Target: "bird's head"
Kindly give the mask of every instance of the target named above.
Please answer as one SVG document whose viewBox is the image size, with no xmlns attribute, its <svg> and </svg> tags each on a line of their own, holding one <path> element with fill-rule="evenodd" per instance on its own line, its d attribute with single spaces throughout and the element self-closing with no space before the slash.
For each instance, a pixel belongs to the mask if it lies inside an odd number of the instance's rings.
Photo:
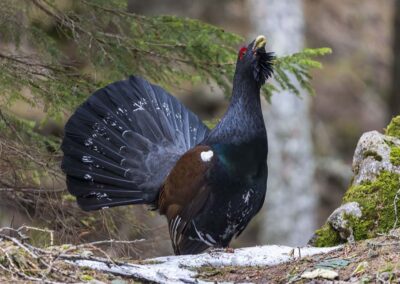
<svg viewBox="0 0 400 284">
<path fill-rule="evenodd" d="M 251 42 L 247 47 L 242 47 L 239 51 L 237 61 L 236 70 L 237 74 L 238 72 L 250 75 L 255 81 L 261 85 L 263 85 L 268 78 L 272 76 L 273 70 L 273 63 L 274 57 L 273 53 L 267 52 L 265 51 L 266 40 L 265 36 L 259 35 L 256 39 Z"/>
</svg>

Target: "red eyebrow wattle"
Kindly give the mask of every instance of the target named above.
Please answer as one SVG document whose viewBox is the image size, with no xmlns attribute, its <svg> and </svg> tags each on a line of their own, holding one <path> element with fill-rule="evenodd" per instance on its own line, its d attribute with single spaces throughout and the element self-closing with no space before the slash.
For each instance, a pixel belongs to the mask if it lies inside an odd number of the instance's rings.
<svg viewBox="0 0 400 284">
<path fill-rule="evenodd" d="M 242 47 L 239 51 L 239 59 L 241 60 L 244 55 L 247 51 L 247 48 L 246 47 Z"/>
</svg>

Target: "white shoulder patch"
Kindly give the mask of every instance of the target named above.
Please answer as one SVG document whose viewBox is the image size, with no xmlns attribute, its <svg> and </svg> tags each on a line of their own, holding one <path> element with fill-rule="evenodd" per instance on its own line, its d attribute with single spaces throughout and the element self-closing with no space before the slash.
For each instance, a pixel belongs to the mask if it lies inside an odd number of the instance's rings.
<svg viewBox="0 0 400 284">
<path fill-rule="evenodd" d="M 204 151 L 200 153 L 200 158 L 201 156 L 202 161 L 207 162 L 211 161 L 212 158 L 214 153 L 212 152 L 214 151 L 210 150 L 208 151 Z"/>
</svg>

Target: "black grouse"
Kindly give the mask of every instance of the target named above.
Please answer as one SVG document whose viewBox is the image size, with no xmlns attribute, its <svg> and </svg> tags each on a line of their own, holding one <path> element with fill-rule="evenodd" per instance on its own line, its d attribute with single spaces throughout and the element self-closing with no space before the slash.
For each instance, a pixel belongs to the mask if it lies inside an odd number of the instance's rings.
<svg viewBox="0 0 400 284">
<path fill-rule="evenodd" d="M 209 130 L 196 115 L 187 109 L 174 97 L 161 88 L 135 76 L 123 81 L 113 83 L 95 92 L 79 107 L 66 124 L 62 149 L 64 153 L 62 168 L 66 175 L 67 186 L 70 193 L 75 196 L 80 207 L 86 211 L 131 204 L 148 204 L 167 217 L 172 244 L 176 254 L 197 254 L 211 247 L 227 247 L 232 239 L 238 236 L 262 206 L 265 198 L 267 177 L 267 137 L 260 102 L 260 88 L 272 74 L 273 54 L 265 51 L 266 38 L 259 36 L 246 47 L 241 48 L 238 55 L 230 105 L 220 122 L 214 129 Z"/>
</svg>

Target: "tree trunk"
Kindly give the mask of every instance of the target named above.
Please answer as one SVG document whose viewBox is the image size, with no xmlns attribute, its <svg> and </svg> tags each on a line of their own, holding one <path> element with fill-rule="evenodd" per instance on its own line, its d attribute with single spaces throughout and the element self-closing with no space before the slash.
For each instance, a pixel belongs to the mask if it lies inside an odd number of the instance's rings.
<svg viewBox="0 0 400 284">
<path fill-rule="evenodd" d="M 300 98 L 289 92 L 285 91 L 273 95 L 271 104 L 266 107 L 264 115 L 269 141 L 269 155 L 268 159 L 269 175 L 266 201 L 260 220 L 262 228 L 259 241 L 265 243 L 275 243 L 291 245 L 298 245 L 305 244 L 311 236 L 315 227 L 315 221 L 316 194 L 313 189 L 314 167 L 313 145 L 311 134 L 310 101 L 308 94 L 302 93 Z M 297 52 L 304 47 L 304 20 L 301 0 L 251 0 L 250 2 L 255 33 L 267 35 L 267 48 L 280 55 Z M 296 79 L 289 76 L 294 82 Z"/>
<path fill-rule="evenodd" d="M 389 111 L 391 116 L 395 116 L 400 114 L 400 1 L 395 1 L 394 6 L 394 17 L 393 40 L 393 66 L 392 81 L 392 85 L 389 100 Z"/>
</svg>

